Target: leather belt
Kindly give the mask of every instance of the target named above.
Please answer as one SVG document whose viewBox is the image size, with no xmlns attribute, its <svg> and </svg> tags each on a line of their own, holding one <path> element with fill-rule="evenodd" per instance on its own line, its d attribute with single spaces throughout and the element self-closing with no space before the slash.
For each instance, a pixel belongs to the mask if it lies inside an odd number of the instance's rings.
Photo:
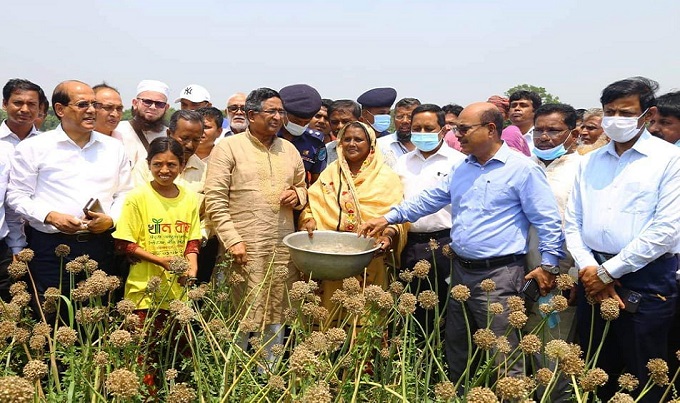
<svg viewBox="0 0 680 403">
<path fill-rule="evenodd" d="M 417 243 L 426 243 L 430 241 L 430 239 L 438 239 L 445 238 L 450 236 L 450 229 L 439 230 L 441 231 L 429 232 L 408 232 L 408 239 Z"/>
<path fill-rule="evenodd" d="M 601 265 L 605 262 L 611 259 L 617 255 L 618 254 L 611 254 L 597 251 L 593 250 L 592 253 L 597 263 Z M 663 260 L 671 258 L 675 256 L 675 254 L 670 253 L 666 253 L 654 260 Z"/>
<path fill-rule="evenodd" d="M 527 255 L 524 254 L 515 254 L 511 255 L 507 255 L 488 259 L 474 260 L 469 260 L 456 256 L 456 260 L 460 263 L 461 266 L 467 269 L 488 269 L 502 266 L 510 264 L 522 259 Z"/>
</svg>

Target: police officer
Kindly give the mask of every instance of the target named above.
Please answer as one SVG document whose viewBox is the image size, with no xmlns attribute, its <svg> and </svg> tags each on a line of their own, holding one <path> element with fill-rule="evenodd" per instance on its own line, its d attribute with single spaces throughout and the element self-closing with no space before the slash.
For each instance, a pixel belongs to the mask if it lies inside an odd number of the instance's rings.
<svg viewBox="0 0 680 403">
<path fill-rule="evenodd" d="M 284 124 L 277 135 L 291 142 L 301 154 L 307 176 L 307 184 L 310 185 L 315 181 L 326 166 L 326 151 L 323 133 L 308 128 L 310 121 L 320 109 L 322 104 L 320 95 L 317 90 L 306 84 L 297 84 L 282 88 L 279 93 L 287 114 L 283 120 Z"/>
<path fill-rule="evenodd" d="M 397 93 L 395 89 L 387 87 L 388 88 L 375 88 L 367 91 L 358 97 L 357 101 L 362 107 L 362 111 L 360 121 L 370 125 L 375 129 L 378 138 L 389 135 L 388 131 L 391 121 L 390 111 L 393 104 L 397 97 Z"/>
</svg>

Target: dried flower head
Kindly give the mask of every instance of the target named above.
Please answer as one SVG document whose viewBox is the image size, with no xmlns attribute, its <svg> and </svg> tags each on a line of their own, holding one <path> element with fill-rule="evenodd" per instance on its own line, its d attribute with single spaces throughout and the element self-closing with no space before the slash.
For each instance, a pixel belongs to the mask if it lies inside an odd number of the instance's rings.
<svg viewBox="0 0 680 403">
<path fill-rule="evenodd" d="M 418 296 L 418 300 L 420 305 L 423 309 L 428 310 L 434 309 L 438 305 L 439 301 L 438 295 L 434 291 L 426 290 L 421 292 Z"/>
<path fill-rule="evenodd" d="M 24 403 L 33 402 L 35 390 L 33 384 L 27 379 L 17 376 L 4 376 L 0 378 L 0 401 L 10 403 Z"/>
<path fill-rule="evenodd" d="M 70 273 L 75 275 L 81 273 L 84 269 L 84 265 L 75 260 L 71 261 L 70 261 L 65 264 L 65 270 Z"/>
<path fill-rule="evenodd" d="M 19 344 L 23 344 L 29 342 L 30 338 L 30 331 L 27 329 L 23 327 L 16 327 L 15 331 L 14 331 L 13 335 L 15 342 Z"/>
<path fill-rule="evenodd" d="M 607 402 L 610 403 L 633 403 L 636 401 L 633 397 L 628 394 L 619 392 L 618 392 L 614 394 L 614 396 Z M 677 401 L 675 400 L 671 400 L 673 401 L 669 401 L 669 403 L 672 403 Z"/>
<path fill-rule="evenodd" d="M 606 298 L 601 302 L 600 307 L 600 312 L 601 316 L 604 320 L 609 321 L 614 320 L 618 318 L 620 313 L 620 309 L 617 300 L 613 298 Z"/>
<path fill-rule="evenodd" d="M 347 337 L 346 333 L 343 329 L 339 328 L 331 328 L 326 331 L 325 335 L 327 340 L 331 347 L 330 350 L 333 351 L 338 350 L 344 343 Z"/>
<path fill-rule="evenodd" d="M 508 339 L 506 336 L 503 335 L 498 337 L 496 341 L 496 347 L 499 353 L 508 355 L 512 350 L 512 348 Z"/>
<path fill-rule="evenodd" d="M 15 321 L 19 321 L 21 317 L 22 308 L 15 303 L 8 303 L 0 304 L 0 316 L 7 320 Z"/>
<path fill-rule="evenodd" d="M 64 244 L 59 244 L 55 249 L 55 255 L 60 258 L 62 258 L 67 257 L 70 253 L 70 247 Z"/>
<path fill-rule="evenodd" d="M 19 293 L 26 292 L 27 290 L 27 286 L 26 282 L 22 281 L 17 281 L 10 286 L 9 291 L 10 295 L 13 296 Z"/>
<path fill-rule="evenodd" d="M 603 370 L 599 368 L 594 368 L 587 371 L 579 380 L 579 385 L 581 386 L 582 390 L 587 392 L 594 391 L 598 387 L 603 386 L 608 380 L 608 374 Z"/>
<path fill-rule="evenodd" d="M 431 264 L 428 260 L 421 259 L 414 265 L 413 269 L 413 273 L 416 277 L 420 279 L 424 279 L 427 278 L 431 268 Z"/>
<path fill-rule="evenodd" d="M 36 381 L 46 376 L 48 371 L 48 367 L 47 364 L 40 360 L 34 360 L 29 361 L 23 368 L 23 374 L 25 378 L 31 381 Z"/>
<path fill-rule="evenodd" d="M 196 397 L 196 393 L 194 389 L 185 383 L 177 383 L 172 386 L 168 395 L 167 402 L 170 403 L 190 403 L 195 401 Z"/>
<path fill-rule="evenodd" d="M 48 287 L 45 292 L 44 296 L 46 300 L 57 300 L 60 298 L 61 294 L 60 290 L 58 288 L 52 287 Z"/>
<path fill-rule="evenodd" d="M 358 315 L 364 312 L 365 304 L 366 301 L 364 296 L 360 294 L 354 294 L 347 297 L 343 302 L 343 306 L 350 314 L 354 314 Z"/>
<path fill-rule="evenodd" d="M 104 317 L 105 311 L 98 307 L 83 307 L 76 311 L 76 321 L 82 324 L 91 324 L 95 323 L 99 321 Z"/>
<path fill-rule="evenodd" d="M 393 281 L 389 286 L 389 290 L 392 294 L 399 295 L 404 292 L 404 286 L 401 282 L 397 281 Z"/>
<path fill-rule="evenodd" d="M 307 389 L 304 393 L 302 399 L 302 403 L 329 403 L 333 401 L 333 396 L 330 392 L 328 383 L 322 380 L 315 385 Z"/>
<path fill-rule="evenodd" d="M 196 319 L 198 315 L 196 311 L 192 308 L 184 305 L 184 308 L 180 309 L 176 314 L 175 318 L 181 325 L 185 325 L 189 324 L 192 320 Z"/>
<path fill-rule="evenodd" d="M 314 371 L 319 365 L 319 361 L 315 354 L 304 344 L 296 346 L 289 358 L 289 364 L 291 369 L 298 374 L 305 374 Z"/>
<path fill-rule="evenodd" d="M 436 398 L 443 401 L 447 401 L 455 398 L 457 393 L 456 394 L 456 389 L 453 383 L 448 381 L 444 381 L 435 385 L 435 389 L 434 390 Z"/>
<path fill-rule="evenodd" d="M 132 338 L 129 332 L 125 330 L 114 330 L 109 336 L 109 342 L 114 346 L 118 348 L 123 348 L 132 343 Z"/>
<path fill-rule="evenodd" d="M 202 284 L 197 287 L 195 287 L 191 289 L 187 292 L 187 297 L 191 300 L 195 301 L 202 300 L 205 296 L 208 290 L 208 285 L 206 284 Z"/>
<path fill-rule="evenodd" d="M 447 244 L 442 247 L 442 254 L 446 257 L 450 259 L 454 258 L 454 254 L 450 246 L 450 245 Z"/>
<path fill-rule="evenodd" d="M 361 292 L 361 286 L 358 280 L 354 277 L 351 277 L 343 279 L 343 284 L 342 289 L 349 295 L 357 294 Z"/>
<path fill-rule="evenodd" d="M 34 325 L 33 330 L 33 334 L 36 335 L 41 335 L 46 337 L 49 336 L 52 331 L 52 326 L 44 322 L 39 322 Z"/>
<path fill-rule="evenodd" d="M 12 321 L 0 321 L 0 343 L 4 342 L 5 340 L 6 339 L 12 337 L 17 327 L 16 322 Z"/>
<path fill-rule="evenodd" d="M 14 295 L 11 300 L 11 303 L 15 304 L 20 307 L 27 307 L 30 302 L 32 298 L 30 294 L 29 293 L 24 291 L 25 292 L 19 292 Z"/>
<path fill-rule="evenodd" d="M 490 350 L 495 347 L 497 338 L 493 331 L 490 329 L 485 328 L 483 329 L 478 329 L 473 335 L 473 341 L 478 348 L 482 350 Z"/>
<path fill-rule="evenodd" d="M 552 378 L 553 374 L 553 373 L 550 369 L 546 368 L 541 368 L 536 371 L 535 376 L 535 380 L 541 385 L 545 386 L 549 384 Z"/>
<path fill-rule="evenodd" d="M 255 332 L 259 330 L 259 324 L 254 319 L 250 318 L 244 318 L 240 321 L 239 325 L 240 331 L 243 332 L 247 333 L 251 332 Z"/>
<path fill-rule="evenodd" d="M 508 308 L 511 312 L 522 311 L 520 312 L 525 312 L 525 305 L 524 301 L 521 297 L 517 296 L 509 296 L 506 303 L 508 307 Z"/>
<path fill-rule="evenodd" d="M 526 314 L 522 311 L 514 311 L 509 313 L 508 317 L 508 321 L 511 326 L 517 329 L 521 329 L 522 328 L 526 325 L 528 318 Z"/>
<path fill-rule="evenodd" d="M 417 299 L 413 294 L 409 293 L 404 293 L 399 297 L 399 302 L 397 307 L 397 311 L 402 315 L 406 316 L 414 313 L 416 308 L 416 303 Z"/>
<path fill-rule="evenodd" d="M 369 285 L 365 287 L 364 291 L 364 295 L 367 301 L 368 302 L 373 303 L 377 303 L 380 297 L 383 293 L 383 289 L 380 286 L 376 285 Z"/>
<path fill-rule="evenodd" d="M 566 375 L 581 375 L 585 368 L 585 364 L 584 360 L 577 355 L 572 353 L 565 356 L 559 363 L 558 368 Z"/>
<path fill-rule="evenodd" d="M 33 250 L 28 248 L 23 248 L 16 256 L 16 260 L 26 263 L 30 262 L 34 257 L 34 252 Z"/>
<path fill-rule="evenodd" d="M 278 375 L 271 375 L 268 381 L 268 386 L 272 389 L 276 390 L 283 391 L 286 389 L 286 384 L 284 378 Z"/>
<path fill-rule="evenodd" d="M 171 258 L 168 264 L 168 271 L 178 276 L 182 276 L 186 275 L 190 268 L 188 259 L 181 257 L 176 256 Z"/>
<path fill-rule="evenodd" d="M 28 266 L 25 262 L 19 261 L 14 261 L 9 264 L 7 268 L 8 273 L 12 279 L 18 279 L 24 277 L 28 271 Z"/>
<path fill-rule="evenodd" d="M 119 314 L 123 316 L 125 316 L 133 313 L 133 312 L 136 308 L 136 304 L 130 300 L 128 299 L 123 299 L 116 304 L 116 309 Z"/>
<path fill-rule="evenodd" d="M 468 403 L 498 403 L 498 399 L 492 390 L 488 388 L 484 387 L 473 387 L 468 393 L 466 397 Z"/>
<path fill-rule="evenodd" d="M 407 283 L 410 283 L 413 279 L 414 275 L 413 271 L 411 271 L 407 269 L 403 270 L 399 273 L 399 278 L 403 281 Z"/>
<path fill-rule="evenodd" d="M 552 360 L 563 359 L 567 355 L 571 353 L 571 349 L 566 341 L 560 339 L 556 339 L 548 342 L 545 347 L 545 353 L 548 358 Z M 528 334 L 525 338 L 529 336 Z"/>
<path fill-rule="evenodd" d="M 274 268 L 274 272 L 273 279 L 276 281 L 282 282 L 286 282 L 289 276 L 289 268 L 286 266 L 276 266 L 278 267 Z"/>
<path fill-rule="evenodd" d="M 558 290 L 562 291 L 570 289 L 576 284 L 576 280 L 570 275 L 565 273 L 566 274 L 559 274 L 555 279 Z"/>
<path fill-rule="evenodd" d="M 308 283 L 303 281 L 295 281 L 292 285 L 289 291 L 288 290 L 290 301 L 299 301 L 303 300 L 310 291 Z"/>
<path fill-rule="evenodd" d="M 482 291 L 487 293 L 492 292 L 496 289 L 496 285 L 494 281 L 491 279 L 485 279 L 480 283 L 480 287 Z"/>
<path fill-rule="evenodd" d="M 175 380 L 178 374 L 178 372 L 176 369 L 172 368 L 165 370 L 165 378 L 168 382 L 169 381 Z"/>
<path fill-rule="evenodd" d="M 503 313 L 504 309 L 503 305 L 502 304 L 497 302 L 494 302 L 489 304 L 488 311 L 491 315 L 499 315 Z"/>
<path fill-rule="evenodd" d="M 97 351 L 97 352 L 93 354 L 93 362 L 98 366 L 104 366 L 108 364 L 109 360 L 109 355 L 107 352 L 103 351 Z"/>
<path fill-rule="evenodd" d="M 629 373 L 624 373 L 619 376 L 618 380 L 618 384 L 621 389 L 628 391 L 634 391 L 639 385 L 639 380 L 633 375 Z"/>
<path fill-rule="evenodd" d="M 556 296 L 555 294 L 551 300 L 551 303 L 553 307 L 556 312 L 562 312 L 568 308 L 568 300 L 563 295 L 557 294 Z"/>
<path fill-rule="evenodd" d="M 435 239 L 431 238 L 428 243 L 428 246 L 430 251 L 434 251 L 440 248 L 440 246 L 439 242 Z"/>
<path fill-rule="evenodd" d="M 153 294 L 159 291 L 162 283 L 162 279 L 160 277 L 156 276 L 152 276 L 147 282 L 146 292 L 150 294 Z"/>
<path fill-rule="evenodd" d="M 471 296 L 470 291 L 468 287 L 462 284 L 459 284 L 452 287 L 451 291 L 451 295 L 454 300 L 461 302 L 465 302 Z"/>
<path fill-rule="evenodd" d="M 128 399 L 136 396 L 139 392 L 139 380 L 136 374 L 126 369 L 118 369 L 113 371 L 106 376 L 105 386 L 109 394 L 119 398 Z"/>
<path fill-rule="evenodd" d="M 77 333 L 73 328 L 62 326 L 57 329 L 56 338 L 57 342 L 67 347 L 73 346 L 77 340 Z"/>
<path fill-rule="evenodd" d="M 515 377 L 505 377 L 497 380 L 496 386 L 496 392 L 497 396 L 504 400 L 515 401 L 523 398 L 526 396 L 527 392 L 524 379 Z"/>
<path fill-rule="evenodd" d="M 394 304 L 394 298 L 390 292 L 386 291 L 385 291 L 383 292 L 382 292 L 377 302 L 378 307 L 382 309 L 387 309 L 391 308 Z"/>
<path fill-rule="evenodd" d="M 650 378 L 654 384 L 661 386 L 666 386 L 669 382 L 668 373 L 669 369 L 668 365 L 665 360 L 659 358 L 655 358 L 649 360 L 646 366 L 649 371 Z"/>
<path fill-rule="evenodd" d="M 518 344 L 520 348 L 524 354 L 536 354 L 540 352 L 542 347 L 542 343 L 540 339 L 537 335 L 533 334 L 525 334 Z"/>
<path fill-rule="evenodd" d="M 539 310 L 543 315 L 547 315 L 551 314 L 554 310 L 552 303 L 543 303 L 539 305 Z"/>
</svg>

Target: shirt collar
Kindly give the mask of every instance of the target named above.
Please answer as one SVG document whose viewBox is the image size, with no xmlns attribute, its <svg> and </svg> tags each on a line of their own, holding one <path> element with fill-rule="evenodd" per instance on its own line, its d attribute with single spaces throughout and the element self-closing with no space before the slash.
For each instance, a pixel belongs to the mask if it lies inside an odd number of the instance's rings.
<svg viewBox="0 0 680 403">
<path fill-rule="evenodd" d="M 194 154 L 187 160 L 187 162 L 184 170 L 191 169 L 200 169 L 204 162 L 200 160 L 201 159 Z"/>
<path fill-rule="evenodd" d="M 511 153 L 517 153 L 511 150 L 507 145 L 505 141 L 503 141 L 501 146 L 493 156 L 487 161 L 487 165 L 491 160 L 496 160 L 504 164 L 506 163 L 508 159 L 511 155 Z M 477 159 L 474 155 L 470 155 L 464 160 L 468 163 L 474 163 L 480 165 Z"/>
<path fill-rule="evenodd" d="M 78 145 L 65 133 L 60 123 L 55 129 L 55 133 L 52 134 L 57 142 L 68 142 L 76 146 Z M 90 135 L 90 139 L 82 148 L 83 150 L 91 146 L 96 142 L 102 142 L 102 136 L 107 136 L 103 134 L 99 133 L 93 130 Z"/>
<path fill-rule="evenodd" d="M 642 133 L 638 139 L 633 145 L 631 149 L 643 155 L 648 156 L 652 154 L 654 149 L 653 141 L 652 136 L 645 127 Z M 616 151 L 614 141 L 610 141 L 609 143 L 604 146 L 607 153 L 617 158 L 620 157 Z"/>
<path fill-rule="evenodd" d="M 18 136 L 14 133 L 12 131 L 7 125 L 5 120 L 4 119 L 0 125 L 0 138 L 4 138 L 8 136 L 12 135 L 18 139 Z M 29 138 L 36 135 L 40 134 L 40 132 L 36 129 L 37 128 L 33 125 L 31 130 L 26 138 Z"/>
</svg>

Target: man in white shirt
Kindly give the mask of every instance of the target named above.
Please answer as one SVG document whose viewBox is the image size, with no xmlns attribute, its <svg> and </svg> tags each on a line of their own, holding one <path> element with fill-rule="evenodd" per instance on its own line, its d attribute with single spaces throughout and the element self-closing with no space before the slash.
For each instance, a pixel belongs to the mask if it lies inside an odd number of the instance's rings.
<svg viewBox="0 0 680 403">
<path fill-rule="evenodd" d="M 169 106 L 168 102 L 169 88 L 165 83 L 154 80 L 142 80 L 137 87 L 137 95 L 132 101 L 132 120 L 119 122 L 116 130 L 120 135 L 132 167 L 136 166 L 139 161 L 145 162 L 149 143 L 156 138 L 165 136 L 167 128 L 164 123 L 163 118 Z"/>
<path fill-rule="evenodd" d="M 95 130 L 100 133 L 108 135 L 118 139 L 122 141 L 122 137 L 116 129 L 123 115 L 124 108 L 120 94 L 116 88 L 112 87 L 105 83 L 93 86 L 97 103 L 101 103 L 101 108 L 98 109 L 95 124 Z"/>
<path fill-rule="evenodd" d="M 403 98 L 396 103 L 394 115 L 395 125 L 395 132 L 386 136 L 378 138 L 377 143 L 378 147 L 383 153 L 385 163 L 390 167 L 394 168 L 399 157 L 415 149 L 415 147 L 410 140 L 411 134 L 411 115 L 414 109 L 421 104 L 419 100 L 415 98 Z"/>
<path fill-rule="evenodd" d="M 114 274 L 112 228 L 121 210 L 125 196 L 130 188 L 130 168 L 122 144 L 117 140 L 94 131 L 96 110 L 101 106 L 96 100 L 93 90 L 87 84 L 77 81 L 67 81 L 59 84 L 54 90 L 52 101 L 55 114 L 62 122 L 57 128 L 40 136 L 23 141 L 17 147 L 13 158 L 7 195 L 7 203 L 29 222 L 28 245 L 36 253 L 29 266 L 38 294 L 35 302 L 39 302 L 47 287 L 62 287 L 62 293 L 68 295 L 70 285 L 68 272 L 62 270 L 60 258 L 55 255 L 56 245 L 64 244 L 70 247 L 70 254 L 64 258 L 66 262 L 85 253 L 99 263 L 99 268 Z M 91 198 L 98 199 L 102 211 L 89 211 L 85 215 L 83 209 Z"/>
<path fill-rule="evenodd" d="M 512 124 L 519 128 L 530 149 L 533 148 L 533 133 L 534 116 L 535 110 L 541 106 L 542 102 L 541 98 L 536 92 L 524 90 L 520 90 L 510 94 L 509 98 L 510 104 L 510 108 L 508 116 Z"/>
<path fill-rule="evenodd" d="M 464 154 L 445 145 L 443 141 L 445 133 L 445 113 L 438 105 L 424 104 L 414 108 L 409 129 L 409 137 L 416 149 L 401 156 L 396 162 L 394 169 L 401 179 L 404 190 L 405 200 L 416 196 L 423 190 L 435 187 L 446 179 L 453 165 L 462 162 L 465 158 Z M 447 205 L 437 212 L 419 219 L 410 225 L 406 244 L 401 255 L 401 270 L 411 270 L 417 262 L 423 259 L 429 261 L 432 266 L 427 278 L 423 279 L 414 278 L 411 286 L 413 290 L 434 290 L 439 295 L 439 308 L 441 313 L 446 305 L 451 260 L 443 255 L 441 248 L 431 249 L 430 241 L 441 246 L 448 245 L 451 241 L 450 234 L 451 222 L 451 206 Z M 439 324 L 433 322 L 436 318 L 434 314 L 418 307 L 414 315 L 427 334 L 439 329 Z"/>
<path fill-rule="evenodd" d="M 602 127 L 612 142 L 583 157 L 565 215 L 567 245 L 579 268 L 578 325 L 580 340 L 585 351 L 590 339 L 591 315 L 594 319 L 592 346 L 600 345 L 604 323 L 598 312 L 592 315 L 592 309 L 600 310 L 598 305 L 587 304 L 586 295 L 598 302 L 608 298 L 616 299 L 623 310 L 618 319 L 612 321 L 596 365 L 611 374 L 633 373 L 644 386 L 649 376 L 646 364 L 650 358 L 667 358 L 667 336 L 676 305 L 677 289 L 675 278 L 678 262 L 675 251 L 680 228 L 680 149 L 650 135 L 644 124 L 656 112 L 654 91 L 658 88 L 657 82 L 641 77 L 614 82 L 604 89 L 600 98 L 604 112 Z M 598 389 L 598 396 L 605 402 L 617 391 L 616 378 L 612 377 L 606 385 Z M 659 402 L 664 389 L 656 386 L 641 400 L 647 402 Z"/>
</svg>

